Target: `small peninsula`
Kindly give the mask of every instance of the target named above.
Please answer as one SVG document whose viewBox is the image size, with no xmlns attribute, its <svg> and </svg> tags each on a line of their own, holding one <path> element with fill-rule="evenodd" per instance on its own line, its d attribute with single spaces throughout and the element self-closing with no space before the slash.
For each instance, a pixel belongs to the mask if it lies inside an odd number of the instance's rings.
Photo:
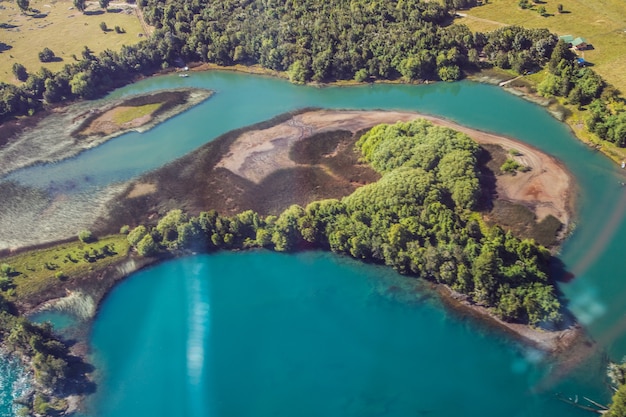
<svg viewBox="0 0 626 417">
<path fill-rule="evenodd" d="M 114 233 L 125 223 L 136 224 L 144 222 L 150 217 L 178 207 L 192 215 L 211 208 L 226 216 L 250 209 L 265 215 L 276 215 L 292 204 L 305 205 L 320 198 L 339 198 L 349 194 L 360 186 L 376 181 L 380 176 L 362 161 L 353 147 L 362 132 L 378 124 L 424 119 L 436 126 L 447 127 L 466 134 L 482 146 L 485 168 L 483 186 L 487 207 L 486 221 L 500 224 L 537 240 L 541 240 L 538 224 L 551 229 L 552 236 L 541 241 L 546 246 L 555 245 L 555 231 L 566 232 L 570 226 L 575 185 L 572 176 L 559 161 L 520 141 L 465 127 L 444 119 L 413 112 L 336 110 L 305 110 L 279 116 L 269 121 L 228 133 L 205 145 L 198 150 L 134 181 L 116 201 L 107 217 L 100 220 L 95 228 L 100 233 Z M 523 170 L 508 174 L 500 171 L 500 166 L 508 159 L 514 160 Z M 515 225 L 511 220 L 511 211 L 524 215 L 528 225 Z"/>
</svg>

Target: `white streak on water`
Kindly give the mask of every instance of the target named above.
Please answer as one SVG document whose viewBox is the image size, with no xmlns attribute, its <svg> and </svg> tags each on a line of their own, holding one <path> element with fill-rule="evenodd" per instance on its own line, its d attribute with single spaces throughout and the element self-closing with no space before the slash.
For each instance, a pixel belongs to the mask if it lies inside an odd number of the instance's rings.
<svg viewBox="0 0 626 417">
<path fill-rule="evenodd" d="M 203 284 L 203 274 L 201 265 L 196 265 L 191 273 L 186 274 L 188 298 L 188 326 L 187 349 L 187 373 L 189 385 L 189 391 L 188 389 L 190 411 L 189 415 L 201 415 L 206 416 L 203 385 L 203 375 L 205 359 L 205 343 L 209 335 L 210 306 L 207 300 L 206 288 Z"/>
</svg>

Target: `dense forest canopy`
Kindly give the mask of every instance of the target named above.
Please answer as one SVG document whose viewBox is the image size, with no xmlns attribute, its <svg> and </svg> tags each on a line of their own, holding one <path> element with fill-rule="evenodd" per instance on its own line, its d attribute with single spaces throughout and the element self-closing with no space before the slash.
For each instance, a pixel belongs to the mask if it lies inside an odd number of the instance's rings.
<svg viewBox="0 0 626 417">
<path fill-rule="evenodd" d="M 479 194 L 479 175 L 477 158 L 482 149 L 465 134 L 418 120 L 413 122 L 377 126 L 364 135 L 357 144 L 364 157 L 382 176 L 378 182 L 364 186 L 341 200 L 331 199 L 313 202 L 304 208 L 296 205 L 290 207 L 277 216 L 262 217 L 250 210 L 231 217 L 222 216 L 212 210 L 190 218 L 180 210 L 173 210 L 161 218 L 155 227 L 139 225 L 129 233 L 128 239 L 141 255 L 152 255 L 164 249 L 177 250 L 188 248 L 206 250 L 263 247 L 279 251 L 289 251 L 301 248 L 320 248 L 370 261 L 384 263 L 405 274 L 417 275 L 449 286 L 456 291 L 466 294 L 474 301 L 489 307 L 503 319 L 534 324 L 560 320 L 560 305 L 547 274 L 548 251 L 531 240 L 521 240 L 497 227 L 489 228 L 482 222 L 479 214 L 473 210 Z"/>
<path fill-rule="evenodd" d="M 569 103 L 581 106 L 596 101 L 587 125 L 597 136 L 626 147 L 626 114 L 623 102 L 615 90 L 607 89 L 600 77 L 589 68 L 579 68 L 566 45 L 546 29 L 527 29 L 515 26 L 503 27 L 489 33 L 473 33 L 464 25 L 451 24 L 455 8 L 473 6 L 473 0 L 458 0 L 439 2 L 416 0 L 367 1 L 363 0 L 295 1 L 257 0 L 184 1 L 176 0 L 138 0 L 146 21 L 157 29 L 151 38 L 133 46 L 125 46 L 118 52 L 107 50 L 96 56 L 86 46 L 79 62 L 67 65 L 56 75 L 45 69 L 35 72 L 32 68 L 23 86 L 0 83 L 0 120 L 17 115 L 31 114 L 46 104 L 77 98 L 92 98 L 135 79 L 139 74 L 149 74 L 160 69 L 190 61 L 212 62 L 223 65 L 242 64 L 259 64 L 266 68 L 287 73 L 292 82 L 389 79 L 454 81 L 462 78 L 464 72 L 487 66 L 496 66 L 522 74 L 538 70 L 548 64 L 549 74 L 538 90 L 544 95 L 565 97 Z"/>
<path fill-rule="evenodd" d="M 451 8 L 438 3 L 413 0 L 376 2 L 335 0 L 324 2 L 309 0 L 300 2 L 244 1 L 205 1 L 141 0 L 139 4 L 147 21 L 158 28 L 151 38 L 136 45 L 124 47 L 118 52 L 108 50 L 96 56 L 86 47 L 79 62 L 66 65 L 57 75 L 45 70 L 33 71 L 21 87 L 3 84 L 0 93 L 0 119 L 35 111 L 44 102 L 53 103 L 72 98 L 91 98 L 131 80 L 138 75 L 187 61 L 206 61 L 221 64 L 257 64 L 279 71 L 287 71 L 294 82 L 343 80 L 355 78 L 362 81 L 370 78 L 387 79 L 402 77 L 406 80 L 456 80 L 462 77 L 462 70 L 479 64 L 479 54 L 485 53 L 484 62 L 496 61 L 521 71 L 541 67 L 549 58 L 558 38 L 546 30 L 526 29 L 515 27 L 505 28 L 487 35 L 473 34 L 464 25 L 451 25 Z"/>
</svg>

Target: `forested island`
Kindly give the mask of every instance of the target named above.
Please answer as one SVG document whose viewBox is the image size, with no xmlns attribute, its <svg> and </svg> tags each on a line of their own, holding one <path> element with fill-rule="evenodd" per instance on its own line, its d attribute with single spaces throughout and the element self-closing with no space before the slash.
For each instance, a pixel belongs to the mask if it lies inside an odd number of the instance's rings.
<svg viewBox="0 0 626 417">
<path fill-rule="evenodd" d="M 293 251 L 302 248 L 319 248 L 349 255 L 356 258 L 386 264 L 404 274 L 413 274 L 445 284 L 454 290 L 467 295 L 475 302 L 490 307 L 501 318 L 535 325 L 542 322 L 557 323 L 561 320 L 561 307 L 547 272 L 550 252 L 528 239 L 519 239 L 497 227 L 487 227 L 474 209 L 481 193 L 477 163 L 481 147 L 464 134 L 419 120 L 411 122 L 376 126 L 356 142 L 362 156 L 381 177 L 378 181 L 356 189 L 352 194 L 344 198 L 315 201 L 304 207 L 293 205 L 279 214 L 263 217 L 251 210 L 227 217 L 212 211 L 189 217 L 180 210 L 172 210 L 159 220 L 154 228 L 138 225 L 128 235 L 129 242 L 141 256 L 155 256 L 161 249 L 176 250 L 193 250 L 240 249 L 258 247 L 282 251 Z"/>
</svg>

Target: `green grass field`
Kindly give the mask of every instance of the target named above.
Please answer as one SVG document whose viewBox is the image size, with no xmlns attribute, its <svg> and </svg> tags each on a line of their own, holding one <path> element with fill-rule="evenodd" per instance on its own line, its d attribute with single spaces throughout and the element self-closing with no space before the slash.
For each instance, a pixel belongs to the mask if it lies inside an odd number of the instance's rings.
<svg viewBox="0 0 626 417">
<path fill-rule="evenodd" d="M 157 111 L 165 103 L 153 103 L 137 106 L 125 107 L 117 108 L 113 110 L 113 120 L 116 124 L 121 125 L 132 121 L 138 118 L 145 116 L 150 115 Z"/>
<path fill-rule="evenodd" d="M 141 23 L 135 12 L 134 6 L 128 6 L 124 3 L 111 3 L 108 14 L 100 9 L 97 1 L 87 2 L 87 16 L 74 9 L 72 0 L 30 0 L 30 7 L 40 12 L 22 14 L 14 1 L 0 0 L 0 43 L 8 45 L 8 49 L 0 52 L 0 81 L 18 83 L 12 72 L 13 64 L 17 62 L 25 66 L 29 72 L 37 72 L 43 65 L 53 71 L 59 70 L 66 64 L 74 62 L 73 54 L 79 59 L 85 46 L 97 54 L 106 49 L 119 50 L 122 45 L 137 43 L 145 36 Z M 46 47 L 50 48 L 61 60 L 45 64 L 39 61 L 38 54 Z M 100 22 L 105 22 L 109 30 L 105 34 L 100 27 Z M 125 33 L 117 33 L 113 30 L 117 26 L 123 28 Z"/>
<path fill-rule="evenodd" d="M 69 281 L 75 278 L 83 276 L 94 270 L 101 269 L 127 256 L 130 246 L 125 235 L 114 235 L 102 238 L 92 243 L 84 243 L 77 240 L 73 242 L 59 244 L 49 248 L 30 251 L 14 256 L 0 259 L 0 264 L 7 264 L 15 270 L 11 277 L 13 285 L 3 293 L 10 301 L 37 293 L 60 283 Z M 108 246 L 109 250 L 103 251 L 104 246 Z"/>
<path fill-rule="evenodd" d="M 473 30 L 486 32 L 505 25 L 518 25 L 531 28 L 546 28 L 560 35 L 582 36 L 593 45 L 593 49 L 581 52 L 585 59 L 593 64 L 593 68 L 608 82 L 618 88 L 622 93 L 626 93 L 626 0 L 549 0 L 525 10 L 519 8 L 517 0 L 489 0 L 488 4 L 462 11 L 467 17 L 458 18 L 455 23 L 464 23 Z M 547 18 L 540 16 L 536 9 L 540 6 L 544 6 L 548 14 Z M 556 11 L 558 4 L 562 4 L 564 13 L 560 14 Z"/>
</svg>

